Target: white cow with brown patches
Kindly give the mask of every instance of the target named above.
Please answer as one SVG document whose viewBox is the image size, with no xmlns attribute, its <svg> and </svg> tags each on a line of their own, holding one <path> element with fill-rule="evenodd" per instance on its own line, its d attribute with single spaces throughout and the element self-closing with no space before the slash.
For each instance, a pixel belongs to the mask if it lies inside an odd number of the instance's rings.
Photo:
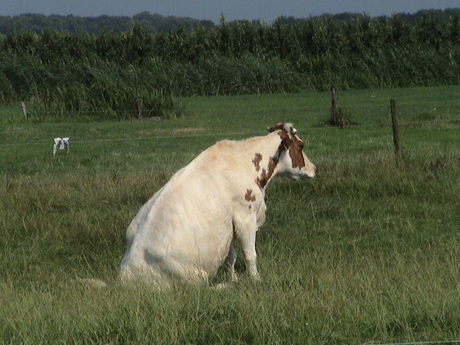
<svg viewBox="0 0 460 345">
<path fill-rule="evenodd" d="M 291 124 L 286 123 L 270 127 L 268 135 L 240 141 L 221 141 L 204 151 L 189 164 L 174 175 L 140 210 L 127 229 L 127 249 L 120 266 L 120 278 L 124 281 L 135 279 L 141 279 L 158 287 L 170 286 L 174 281 L 193 284 L 208 283 L 223 263 L 228 267 L 231 281 L 237 279 L 234 268 L 236 253 L 232 243 L 234 239 L 238 239 L 242 249 L 249 274 L 255 279 L 260 279 L 256 264 L 256 252 L 255 245 L 257 229 L 264 224 L 266 207 L 264 200 L 265 188 L 274 176 L 283 176 L 289 179 L 297 179 L 315 176 L 315 167 L 302 151 L 304 145 Z"/>
</svg>

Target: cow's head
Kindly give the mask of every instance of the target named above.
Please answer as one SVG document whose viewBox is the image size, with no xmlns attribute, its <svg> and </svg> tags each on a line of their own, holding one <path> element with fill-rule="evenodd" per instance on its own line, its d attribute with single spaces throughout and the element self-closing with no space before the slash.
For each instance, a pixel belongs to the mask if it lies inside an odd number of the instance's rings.
<svg viewBox="0 0 460 345">
<path fill-rule="evenodd" d="M 276 157 L 278 161 L 279 175 L 286 178 L 296 180 L 303 178 L 311 178 L 315 176 L 316 169 L 315 165 L 311 163 L 303 151 L 304 145 L 303 141 L 297 136 L 297 132 L 291 123 L 280 123 L 275 126 L 269 127 L 266 129 L 270 132 L 274 132 L 276 131 L 280 138 L 280 144 Z"/>
</svg>

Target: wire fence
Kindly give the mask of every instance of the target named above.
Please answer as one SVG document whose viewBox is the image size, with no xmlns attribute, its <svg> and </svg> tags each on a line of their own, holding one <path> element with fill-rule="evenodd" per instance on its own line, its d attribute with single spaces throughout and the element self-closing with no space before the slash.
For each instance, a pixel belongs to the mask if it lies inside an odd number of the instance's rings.
<svg viewBox="0 0 460 345">
<path fill-rule="evenodd" d="M 254 105 L 255 106 L 246 106 L 238 106 L 208 107 L 204 108 L 191 106 L 186 108 L 186 110 L 196 112 L 212 112 L 216 113 L 231 110 L 237 110 L 240 112 L 246 112 L 251 114 L 255 112 L 276 111 L 284 111 L 288 110 L 295 111 L 301 111 L 306 113 L 319 112 L 330 112 L 330 106 L 326 105 L 322 106 L 315 106 L 289 105 L 289 107 L 285 106 L 270 106 L 262 107 Z M 365 105 L 346 105 L 344 102 L 346 108 L 349 108 L 355 110 L 369 110 L 371 109 L 383 111 L 389 109 L 389 104 Z M 9 116 L 22 117 L 26 116 L 23 110 L 19 109 L 20 103 L 14 103 L 7 106 L 18 108 L 13 110 L 7 110 L 3 109 L 0 113 L 0 116 L 4 117 Z M 425 109 L 428 111 L 435 111 L 443 107 L 443 104 L 434 105 L 433 103 L 418 103 L 416 107 Z M 97 110 L 75 110 L 67 112 L 69 115 L 74 114 L 78 115 L 93 114 L 99 114 L 103 111 Z M 111 112 L 118 114 L 131 114 L 133 113 L 132 109 L 118 109 L 116 110 L 111 110 Z M 63 112 L 57 111 L 48 111 L 47 113 L 50 117 L 57 116 L 63 116 Z M 403 108 L 411 106 L 411 105 L 404 104 L 399 106 Z M 28 116 L 31 111 L 27 110 Z"/>
<path fill-rule="evenodd" d="M 279 105 L 242 105 L 237 102 L 204 108 L 199 106 L 190 105 L 187 109 L 191 114 L 211 114 L 216 117 L 223 116 L 237 116 L 241 118 L 263 114 L 269 114 L 280 113 L 282 118 L 289 114 L 294 114 L 296 118 L 304 115 L 308 124 L 308 131 L 316 131 L 333 130 L 337 128 L 325 125 L 331 110 L 326 97 L 323 105 L 291 105 L 287 106 Z M 410 125 L 417 126 L 425 124 L 436 127 L 454 123 L 460 125 L 460 104 L 448 107 L 441 103 L 434 103 L 430 101 L 421 101 L 417 99 L 404 99 L 405 102 L 398 106 L 398 113 L 400 118 L 399 125 L 404 126 Z M 135 141 L 160 140 L 175 138 L 210 137 L 222 138 L 249 135 L 254 135 L 254 131 L 224 131 L 179 133 L 173 130 L 165 130 L 165 134 L 158 133 L 154 135 L 130 137 L 82 138 L 70 138 L 73 144 Z M 350 127 L 368 128 L 377 127 L 391 127 L 390 104 L 382 99 L 375 104 L 363 104 L 343 105 L 353 116 Z M 33 119 L 27 119 L 27 111 L 23 103 L 15 103 L 3 108 L 0 112 L 0 125 L 13 122 L 33 121 Z M 10 147 L 37 144 L 49 144 L 51 140 L 36 140 L 5 142 L 0 137 L 0 147 Z M 94 114 L 98 111 L 90 112 L 86 111 L 69 113 L 69 118 Z M 413 103 L 416 103 L 419 110 L 414 110 Z M 58 114 L 49 113 L 50 119 Z M 306 129 L 299 125 L 298 130 Z M 122 115 L 123 111 L 119 109 L 118 113 Z M 65 118 L 61 114 L 60 118 Z"/>
<path fill-rule="evenodd" d="M 255 134 L 252 132 L 226 132 L 224 133 L 211 133 L 189 134 L 180 134 L 162 135 L 143 137 L 136 137 L 114 138 L 97 139 L 81 140 L 71 140 L 72 144 L 77 143 L 83 144 L 88 143 L 120 142 L 129 141 L 137 141 L 156 140 L 173 139 L 182 138 L 205 137 L 217 137 L 236 136 L 248 134 Z M 0 147 L 19 146 L 24 146 L 34 144 L 50 144 L 52 140 L 39 140 L 30 142 L 0 143 Z"/>
<path fill-rule="evenodd" d="M 190 106 L 185 109 L 192 114 L 202 114 L 213 113 L 217 114 L 232 112 L 236 111 L 240 114 L 252 115 L 262 113 L 282 113 L 287 112 L 302 113 L 314 118 L 321 118 L 330 114 L 331 107 L 326 102 L 324 105 L 310 106 L 312 105 L 266 106 L 261 107 L 257 105 L 252 106 L 244 105 L 205 107 L 207 108 Z M 376 113 L 381 114 L 390 112 L 389 98 L 385 103 L 371 104 L 349 105 L 345 103 L 343 107 L 350 111 L 361 121 L 368 123 L 376 120 Z M 434 104 L 431 102 L 421 102 L 417 101 L 417 111 L 412 110 L 408 112 L 411 115 L 421 114 L 425 115 L 432 114 L 432 121 L 444 122 L 452 118 L 450 111 L 442 113 L 446 107 L 443 103 Z M 20 109 L 22 103 L 15 103 L 7 105 L 14 109 L 2 109 L 0 112 L 0 119 L 4 120 L 11 119 L 27 119 L 30 115 L 29 111 Z M 101 114 L 101 111 L 95 110 L 75 110 L 66 113 L 55 111 L 50 111 L 46 113 L 49 118 L 78 118 L 82 116 L 89 116 Z M 113 113 L 121 116 L 125 114 L 132 114 L 132 110 L 127 110 L 119 109 L 110 111 Z M 406 103 L 398 104 L 398 109 L 405 111 L 410 108 L 414 109 L 414 106 Z M 457 115 L 460 120 L 460 102 L 457 108 Z M 363 115 L 362 112 L 369 112 L 369 115 Z M 159 116 L 153 118 L 159 120 Z"/>
</svg>

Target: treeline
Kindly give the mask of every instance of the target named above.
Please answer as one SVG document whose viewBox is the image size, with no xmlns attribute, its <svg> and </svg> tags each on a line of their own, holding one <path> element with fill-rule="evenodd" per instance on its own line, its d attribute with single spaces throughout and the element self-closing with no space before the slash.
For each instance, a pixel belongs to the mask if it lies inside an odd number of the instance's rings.
<svg viewBox="0 0 460 345">
<path fill-rule="evenodd" d="M 85 34 L 99 34 L 105 32 L 122 33 L 128 31 L 137 25 L 141 27 L 145 30 L 152 33 L 164 33 L 179 30 L 183 30 L 189 32 L 200 26 L 211 29 L 216 28 L 216 24 L 210 20 L 198 20 L 186 17 L 167 17 L 157 14 L 152 14 L 146 11 L 138 14 L 132 17 L 124 16 L 109 16 L 105 15 L 94 17 L 84 17 L 69 15 L 65 16 L 55 15 L 46 16 L 41 14 L 24 14 L 16 16 L 0 16 L 0 34 L 15 34 L 27 32 L 31 32 L 40 34 L 46 31 L 55 31 L 60 33 Z M 407 23 L 416 23 L 425 16 L 433 16 L 440 21 L 447 21 L 453 14 L 458 13 L 458 9 L 448 9 L 446 10 L 421 10 L 414 14 L 404 13 L 398 14 L 398 18 Z M 330 15 L 326 14 L 314 19 L 339 21 L 346 22 L 353 22 L 356 15 L 352 13 L 343 13 L 335 15 Z M 278 23 L 301 25 L 310 19 L 290 17 L 278 17 Z M 383 21 L 387 18 L 383 16 L 374 19 Z"/>
<path fill-rule="evenodd" d="M 387 18 L 371 18 L 365 15 L 353 15 L 346 18 L 320 17 L 298 21 L 291 18 L 280 18 L 270 25 L 257 21 L 227 22 L 223 17 L 217 26 L 210 28 L 200 25 L 189 31 L 181 29 L 163 33 L 152 33 L 138 25 L 123 33 L 75 34 L 46 31 L 40 34 L 29 32 L 6 35 L 0 38 L 0 102 L 31 100 L 41 104 L 36 113 L 52 113 L 61 115 L 98 114 L 106 117 L 167 116 L 182 111 L 174 101 L 177 96 L 292 92 L 329 89 L 332 85 L 339 89 L 396 87 L 456 84 L 460 83 L 460 11 L 450 11 L 449 18 L 428 11 L 416 21 L 411 22 L 398 15 Z"/>
<path fill-rule="evenodd" d="M 150 32 L 167 32 L 181 29 L 188 31 L 195 29 L 198 25 L 208 28 L 212 28 L 216 26 L 211 20 L 198 20 L 190 18 L 180 17 L 167 17 L 157 14 L 151 14 L 148 12 L 142 12 L 132 17 L 124 16 L 110 16 L 104 15 L 96 17 L 83 17 L 70 15 L 66 16 L 55 15 L 47 16 L 40 14 L 24 14 L 16 16 L 0 16 L 0 34 L 14 34 L 27 32 L 40 33 L 47 31 L 55 31 L 60 33 L 85 34 L 98 34 L 104 32 L 122 33 L 130 30 L 133 26 L 138 25 Z"/>
</svg>

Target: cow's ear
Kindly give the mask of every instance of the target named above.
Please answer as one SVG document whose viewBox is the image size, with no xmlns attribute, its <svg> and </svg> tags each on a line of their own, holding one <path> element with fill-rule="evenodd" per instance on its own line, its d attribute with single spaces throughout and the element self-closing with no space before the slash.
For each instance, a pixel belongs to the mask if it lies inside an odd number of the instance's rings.
<svg viewBox="0 0 460 345">
<path fill-rule="evenodd" d="M 294 136 L 297 132 L 297 131 L 293 126 L 291 123 L 278 123 L 277 125 L 268 127 L 267 130 L 268 132 L 272 132 L 276 130 L 282 130 L 289 134 L 289 135 Z"/>
<path fill-rule="evenodd" d="M 274 132 L 276 130 L 283 130 L 284 128 L 284 124 L 282 123 L 278 123 L 277 125 L 273 126 L 267 127 L 267 131 L 270 132 Z"/>
<path fill-rule="evenodd" d="M 293 127 L 292 123 L 285 123 L 283 126 L 283 130 L 287 133 L 289 134 L 291 140 L 293 139 L 297 132 L 297 130 Z"/>
</svg>

